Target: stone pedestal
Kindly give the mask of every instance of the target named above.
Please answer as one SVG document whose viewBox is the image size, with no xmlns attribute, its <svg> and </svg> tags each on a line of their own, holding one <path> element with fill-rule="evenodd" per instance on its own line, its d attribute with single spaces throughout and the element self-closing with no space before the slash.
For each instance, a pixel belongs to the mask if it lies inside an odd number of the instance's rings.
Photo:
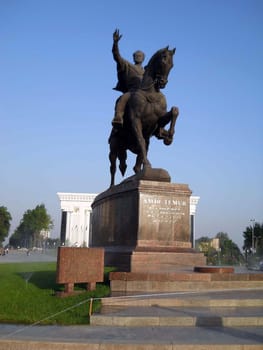
<svg viewBox="0 0 263 350">
<path fill-rule="evenodd" d="M 202 265 L 206 263 L 203 254 L 197 253 L 192 249 L 190 238 L 190 199 L 191 191 L 187 184 L 180 184 L 170 183 L 170 178 L 167 172 L 161 169 L 152 169 L 129 178 L 119 185 L 113 187 L 97 196 L 92 205 L 93 212 L 92 217 L 92 246 L 105 248 L 105 264 L 109 266 L 117 266 L 120 271 L 141 272 L 163 272 L 187 266 Z"/>
</svg>

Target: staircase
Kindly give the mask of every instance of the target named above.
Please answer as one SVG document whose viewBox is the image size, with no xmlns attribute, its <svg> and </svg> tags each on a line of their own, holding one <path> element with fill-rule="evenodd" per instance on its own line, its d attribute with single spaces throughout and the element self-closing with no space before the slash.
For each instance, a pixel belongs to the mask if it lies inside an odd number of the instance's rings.
<svg viewBox="0 0 263 350">
<path fill-rule="evenodd" d="M 132 330 L 145 330 L 146 335 L 150 328 L 156 337 L 146 341 L 145 347 L 137 349 L 155 349 L 156 344 L 160 343 L 158 349 L 187 350 L 199 349 L 206 350 L 228 349 L 233 350 L 263 350 L 263 287 L 253 288 L 232 289 L 228 288 L 223 290 L 218 289 L 189 291 L 181 291 L 170 293 L 128 295 L 124 296 L 106 298 L 102 300 L 101 313 L 91 315 L 90 322 L 92 326 L 112 327 L 122 330 L 126 327 L 128 333 Z M 166 345 L 164 341 L 165 335 L 167 340 Z"/>
<path fill-rule="evenodd" d="M 197 292 L 169 293 L 161 295 L 151 295 L 110 298 L 103 299 L 101 313 L 92 315 L 90 321 L 92 325 L 137 327 L 148 326 L 152 326 L 165 327 L 169 326 L 194 327 L 210 327 L 214 326 L 227 327 L 245 327 L 250 326 L 263 328 L 263 290 L 249 290 L 237 290 L 201 292 Z"/>
</svg>

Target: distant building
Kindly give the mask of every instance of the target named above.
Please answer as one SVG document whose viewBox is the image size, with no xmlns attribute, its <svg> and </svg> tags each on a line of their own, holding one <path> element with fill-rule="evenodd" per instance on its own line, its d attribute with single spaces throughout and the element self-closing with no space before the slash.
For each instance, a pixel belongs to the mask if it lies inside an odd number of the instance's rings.
<svg viewBox="0 0 263 350">
<path fill-rule="evenodd" d="M 61 215 L 61 229 L 60 236 L 61 244 L 69 246 L 88 247 L 91 241 L 91 221 L 90 219 L 92 210 L 91 205 L 95 198 L 97 194 L 79 193 L 64 193 L 58 192 L 57 194 L 60 200 L 60 204 L 62 212 Z"/>
<path fill-rule="evenodd" d="M 85 247 L 89 247 L 92 241 L 91 217 L 92 211 L 91 205 L 98 194 L 82 193 L 66 193 L 58 192 L 57 194 L 59 198 L 62 213 L 61 214 L 61 229 L 60 236 L 61 244 L 68 246 Z M 194 248 L 195 236 L 195 218 L 196 208 L 200 197 L 194 196 L 190 196 L 190 217 L 191 239 L 192 245 Z"/>
<path fill-rule="evenodd" d="M 40 233 L 41 238 L 45 240 L 46 239 L 50 238 L 50 231 L 48 230 L 41 230 Z"/>
</svg>

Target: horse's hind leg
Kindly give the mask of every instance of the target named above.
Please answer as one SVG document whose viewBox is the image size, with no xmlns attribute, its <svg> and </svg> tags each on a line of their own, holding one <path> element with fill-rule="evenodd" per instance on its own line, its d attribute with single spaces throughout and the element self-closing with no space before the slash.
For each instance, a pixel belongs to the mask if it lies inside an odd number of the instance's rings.
<svg viewBox="0 0 263 350">
<path fill-rule="evenodd" d="M 142 157 L 139 155 L 137 155 L 136 160 L 135 166 L 133 168 L 134 172 L 137 173 L 141 170 L 142 162 Z"/>
<path fill-rule="evenodd" d="M 138 156 L 140 156 L 143 166 L 144 167 L 151 167 L 151 165 L 147 157 L 147 150 L 148 146 L 143 135 L 142 130 L 142 126 L 141 121 L 137 118 L 133 118 L 132 120 L 132 124 L 136 139 L 137 139 L 138 144 L 140 151 L 138 154 Z"/>
</svg>

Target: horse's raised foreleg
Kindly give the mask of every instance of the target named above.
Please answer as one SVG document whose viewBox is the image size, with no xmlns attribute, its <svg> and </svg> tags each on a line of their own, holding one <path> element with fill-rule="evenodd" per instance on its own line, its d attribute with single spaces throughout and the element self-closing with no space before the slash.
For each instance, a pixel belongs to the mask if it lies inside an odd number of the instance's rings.
<svg viewBox="0 0 263 350">
<path fill-rule="evenodd" d="M 168 112 L 159 120 L 158 125 L 159 126 L 155 133 L 155 136 L 159 139 L 163 139 L 163 141 L 165 145 L 169 145 L 172 143 L 174 134 L 175 125 L 177 118 L 179 114 L 179 109 L 176 107 L 172 107 L 170 111 Z M 168 130 L 163 129 L 170 121 L 170 126 Z"/>
<path fill-rule="evenodd" d="M 164 137 L 164 141 L 163 141 L 165 145 L 170 145 L 172 143 L 175 130 L 175 125 L 177 118 L 179 114 L 179 109 L 176 107 L 172 107 L 170 112 L 171 114 L 171 119 L 170 126 L 168 130 L 168 135 L 165 139 Z"/>
</svg>

